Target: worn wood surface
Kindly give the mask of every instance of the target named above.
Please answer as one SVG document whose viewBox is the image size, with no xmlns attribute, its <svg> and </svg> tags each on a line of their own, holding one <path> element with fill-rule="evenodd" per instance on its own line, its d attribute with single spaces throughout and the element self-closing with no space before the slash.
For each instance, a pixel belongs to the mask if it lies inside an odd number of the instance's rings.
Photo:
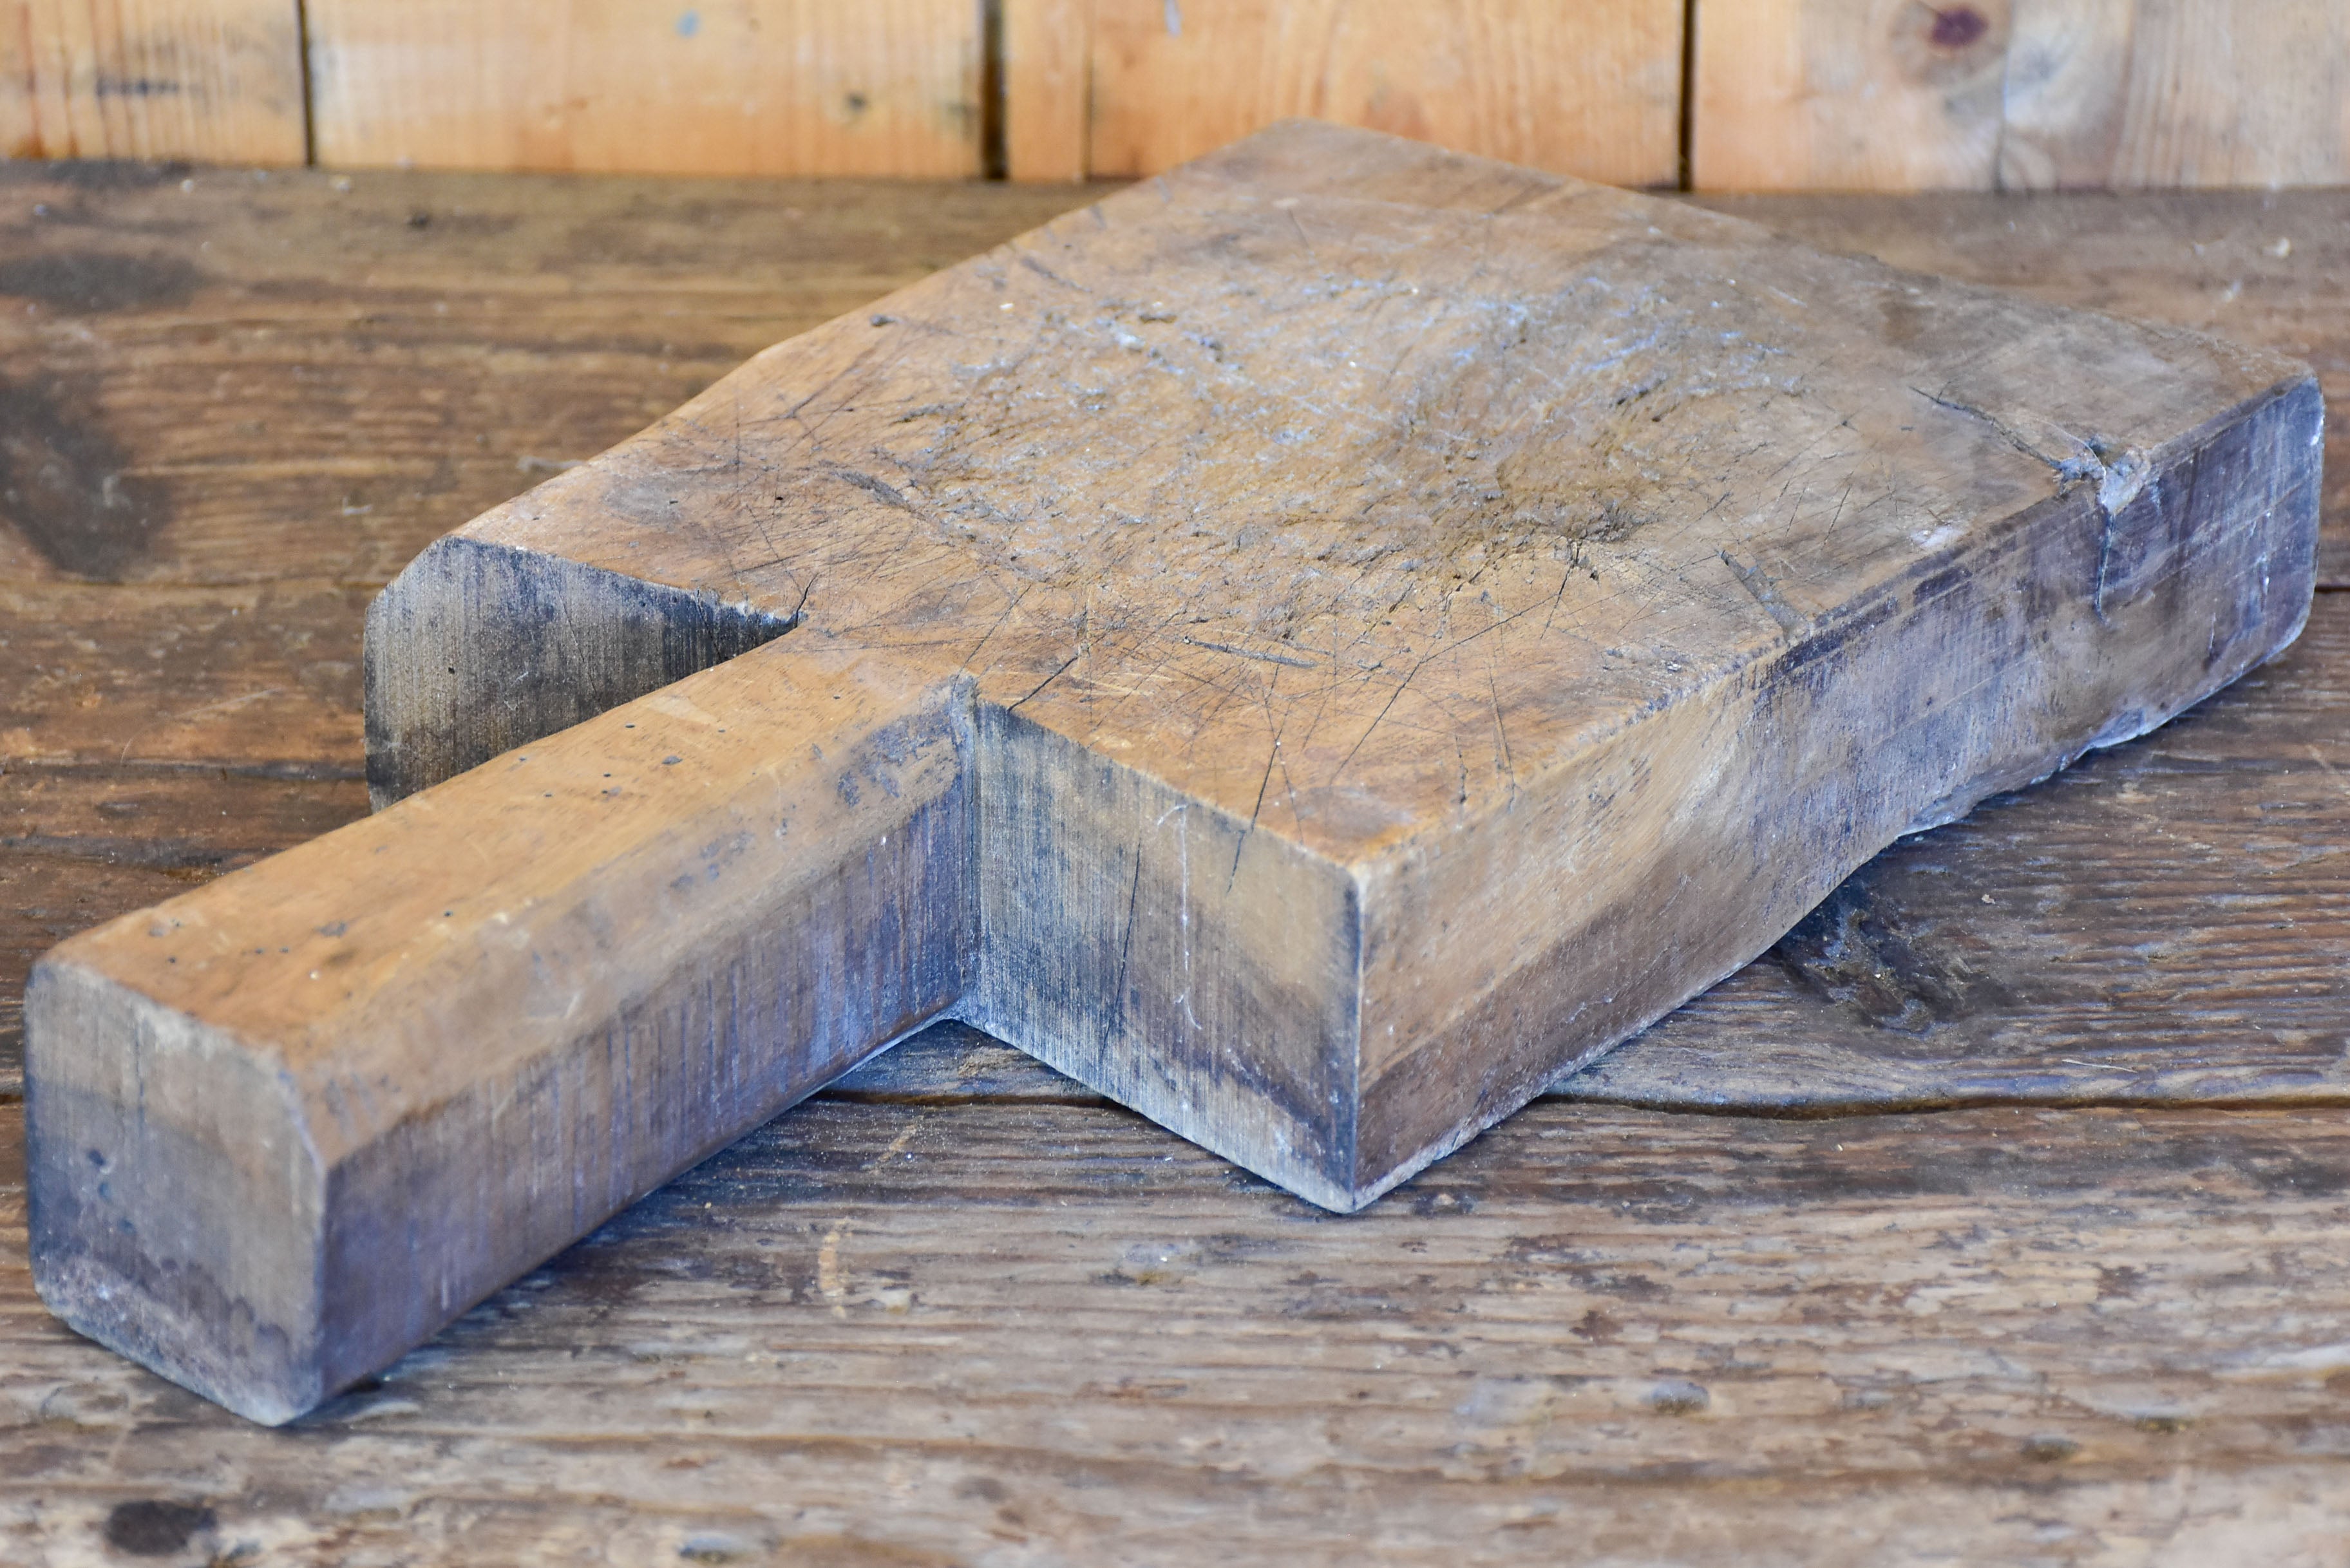
<svg viewBox="0 0 2350 1568">
<path fill-rule="evenodd" d="M 1568 1156 L 1543 1163 L 1544 1101 L 1366 1217 L 1322 1220 L 1009 1051 L 951 1030 L 937 1049 L 892 1054 L 738 1150 L 468 1317 L 378 1389 L 279 1433 L 260 1433 L 68 1334 L 34 1302 L 25 1265 L 16 1108 L 0 1105 L 0 1555 L 61 1565 L 132 1559 L 108 1534 L 203 1563 L 250 1541 L 293 1563 L 644 1560 L 680 1549 L 756 1563 L 788 1537 L 797 1561 L 1097 1561 L 1131 1529 L 1139 1558 L 1189 1562 L 1204 1532 L 1260 1558 L 1357 1560 L 1366 1536 L 1402 1557 L 1774 1562 L 2341 1563 L 2338 1232 L 2340 1108 L 2074 1110 L 1758 1122 L 1569 1106 Z M 193 569 L 161 527 L 117 586 L 42 587 L 1 620 L 0 1007 L 12 1004 L 31 955 L 63 935 L 360 815 L 357 648 L 368 588 L 325 587 L 532 482 L 515 456 L 583 457 L 643 421 L 628 382 L 718 375 L 735 355 L 889 286 L 1083 199 L 1054 191 L 586 182 L 359 173 L 343 194 L 321 176 L 6 188 L 72 212 L 79 249 L 151 257 L 242 244 L 308 279 L 272 295 L 206 274 L 186 296 L 0 310 L 0 372 L 18 385 L 55 355 L 83 373 L 123 465 L 140 465 L 178 423 L 200 433 L 159 473 L 179 516 L 242 533 Z M 2314 1018 L 2303 1065 L 2343 1047 L 2339 875 L 2350 797 L 2314 787 L 2342 759 L 2350 619 L 2328 595 L 2288 656 L 2164 730 L 1881 857 L 1863 884 L 1912 946 L 2037 955 L 2120 983 L 2054 1000 L 2057 1029 L 2012 1092 L 2077 1095 L 2162 1032 L 2220 1067 L 2271 1045 L 2270 1019 Z M 1735 206 L 1819 242 L 2197 325 L 2224 295 L 2241 335 L 2314 358 L 2334 389 L 2336 195 L 1764 201 Z M 1729 983 L 1770 999 L 1776 1046 L 1820 1038 L 1854 1105 L 1947 1103 L 1953 1029 L 2029 1054 L 2037 1003 L 1971 992 L 1970 1018 L 1901 1031 L 1901 976 L 1855 1007 L 1806 989 L 1774 955 Z M 387 482 L 343 517 L 340 426 L 447 383 L 468 395 L 451 416 L 372 424 L 365 445 L 453 487 L 422 498 Z M 264 344 L 323 373 L 241 432 L 207 418 L 213 379 Z M 1218 1272 L 1273 1216 L 1315 1250 L 1252 1294 Z M 719 326 L 691 361 L 638 331 L 665 290 L 695 293 Z M 1442 1275 L 1356 1238 L 1389 1224 L 1410 1244 L 1483 1234 L 1493 1268 Z M 2185 940 L 2133 937 L 2105 880 L 2181 918 Z M 194 766 L 124 742 L 173 714 L 204 738 Z M 1608 1416 L 1580 1420 L 1563 1383 L 1586 1370 L 1606 1381 Z M 940 1293 L 968 1315 L 923 1344 L 904 1331 Z M 593 264 L 566 290 L 526 261 L 551 247 Z M 571 244 L 566 203 L 633 216 Z M 57 574 L 10 525 L 11 581 Z M 1629 1186 L 1590 1188 L 1590 1150 L 1610 1148 Z M 0 265 L 57 234 L 0 226 Z M 1539 1307 L 1497 1337 L 1475 1327 L 1513 1301 Z M 1510 1245 L 1580 1231 L 1584 1258 Z M 0 1031 L 0 1102 L 13 1097 L 16 1040 Z M 1756 1302 L 1794 1323 L 1748 1336 Z M 403 230 L 419 191 L 444 222 Z M 257 605 L 293 634 L 244 635 Z M 168 640 L 187 615 L 221 634 Z"/>
<path fill-rule="evenodd" d="M 1668 0 L 1563 5 L 1541 0 L 1305 0 L 1272 5 L 1254 0 L 1014 0 L 1006 12 L 1006 117 L 1014 178 L 1154 174 L 1288 115 L 1305 115 L 1435 141 L 1449 147 L 1610 183 L 1669 185 L 1677 181 L 1683 11 Z M 1055 29 L 1048 57 L 1035 40 L 1044 28 Z"/>
<path fill-rule="evenodd" d="M 2329 392 L 2326 523 L 2321 550 L 2321 582 L 2350 587 L 2350 312 L 2324 281 L 2350 265 L 2350 192 L 2216 192 L 2113 199 L 2094 195 L 2011 200 L 1996 195 L 1954 195 L 1912 200 L 1847 196 L 1701 199 L 1718 210 L 1750 216 L 1813 244 L 2136 318 L 2170 323 L 2278 349 L 2312 363 Z"/>
<path fill-rule="evenodd" d="M 732 5 L 656 5 L 639 0 L 549 0 L 483 5 L 465 0 L 305 0 L 317 161 L 324 165 L 755 174 L 881 174 L 932 178 L 981 173 L 981 8 L 964 0 L 761 0 Z"/>
<path fill-rule="evenodd" d="M 1698 189 L 1746 191 L 2109 188 L 2321 185 L 2350 179 L 2350 13 L 2333 0 L 1977 0 L 1930 5 L 1901 0 L 1700 0 L 1695 6 L 1690 166 Z"/>
<path fill-rule="evenodd" d="M 187 158 L 234 163 L 299 164 L 306 161 L 306 106 L 298 0 L 13 0 L 0 10 L 0 154 L 12 159 Z"/>
<path fill-rule="evenodd" d="M 292 1429 L 254 1429 L 71 1337 L 29 1299 L 18 1189 L 0 1190 L 0 1528 L 15 1559 L 42 1565 L 119 1561 L 126 1539 L 186 1564 L 246 1552 L 269 1562 L 1193 1563 L 1207 1534 L 1222 1561 L 1846 1564 L 1928 1562 L 2340 1564 L 2345 1519 L 2340 1388 L 2350 1349 L 2341 1248 L 2350 1164 L 2340 1113 L 1981 1111 L 1791 1123 L 1543 1104 L 1367 1215 L 1331 1220 L 1109 1106 L 1004 1098 L 959 1086 L 951 1052 L 917 1098 L 827 1095 L 721 1157 L 461 1320 L 436 1345 Z M 16 1111 L 0 1107 L 0 1170 L 16 1167 Z"/>
<path fill-rule="evenodd" d="M 418 558 L 370 614 L 370 786 L 391 800 L 577 718 L 583 687 L 614 701 L 612 668 L 662 674 L 683 622 L 733 605 L 978 686 L 985 955 L 963 1014 L 1294 1190 L 1349 1209 L 1763 949 L 1846 872 L 1892 838 L 2149 726 L 2273 651 L 2301 622 L 2315 517 L 2315 392 L 2289 364 L 1815 255 L 1689 210 L 1362 133 L 1293 123 L 1090 209 L 768 352 L 634 440 L 474 523 Z"/>
</svg>

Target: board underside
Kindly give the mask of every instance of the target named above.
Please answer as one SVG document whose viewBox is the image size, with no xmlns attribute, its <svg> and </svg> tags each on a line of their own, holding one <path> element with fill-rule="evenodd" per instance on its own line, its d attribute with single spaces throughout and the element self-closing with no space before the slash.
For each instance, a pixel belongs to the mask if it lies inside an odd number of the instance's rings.
<svg viewBox="0 0 2350 1568">
<path fill-rule="evenodd" d="M 1757 953 L 1887 842 L 2159 722 L 2290 642 L 2311 596 L 2322 410 L 2308 371 L 2272 356 L 1811 252 L 1733 218 L 1365 133 L 1291 123 L 1111 198 L 763 355 L 630 442 L 481 518 L 418 561 L 369 620 L 370 781 L 388 800 L 682 673 L 715 646 L 821 638 L 977 682 L 981 978 L 955 1012 L 1318 1203 L 1352 1209 Z"/>
</svg>

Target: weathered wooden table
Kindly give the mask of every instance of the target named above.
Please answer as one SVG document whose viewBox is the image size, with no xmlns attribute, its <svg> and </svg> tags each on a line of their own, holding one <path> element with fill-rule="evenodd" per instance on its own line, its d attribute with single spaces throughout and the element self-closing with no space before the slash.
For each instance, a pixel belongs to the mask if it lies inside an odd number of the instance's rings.
<svg viewBox="0 0 2350 1568">
<path fill-rule="evenodd" d="M 1768 958 L 1357 1218 L 1315 1211 L 954 1025 L 902 1048 L 626 1214 L 362 1390 L 281 1432 L 249 1428 L 58 1328 L 34 1299 L 26 1265 L 16 1000 L 30 957 L 61 936 L 360 814 L 358 650 L 367 597 L 430 537 L 667 410 L 750 352 L 1087 199 L 1080 188 L 676 182 L 5 166 L 0 186 L 0 1561 L 1008 1563 L 1380 1561 L 2350 1563 L 2350 593 L 2323 594 L 2299 649 L 2173 726 L 1881 857 Z M 1811 199 L 1723 203 L 1823 244 L 2284 348 L 2350 387 L 2350 192 L 2171 197 Z M 2350 445 L 2337 404 L 2324 580 L 2350 587 Z"/>
</svg>

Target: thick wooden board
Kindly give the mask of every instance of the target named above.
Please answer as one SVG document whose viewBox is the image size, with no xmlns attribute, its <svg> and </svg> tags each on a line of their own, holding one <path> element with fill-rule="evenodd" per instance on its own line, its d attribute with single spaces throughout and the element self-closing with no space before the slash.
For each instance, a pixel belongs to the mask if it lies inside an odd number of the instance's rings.
<svg viewBox="0 0 2350 1568">
<path fill-rule="evenodd" d="M 2224 0 L 2020 0 L 1929 5 L 1889 0 L 1702 0 L 1691 9 L 1695 27 L 1691 170 L 1698 189 L 1743 191 L 2112 188 L 2339 184 L 2350 168 L 2350 15 L 2328 0 L 2241 5 Z"/>
<path fill-rule="evenodd" d="M 501 1281 L 910 1026 L 951 1011 L 1318 1204 L 1355 1210 L 1759 953 L 1877 847 L 2153 726 L 2282 648 L 2306 616 L 2316 531 L 2319 392 L 2291 361 L 1806 253 L 1736 221 L 1389 139 L 1303 123 L 1277 129 L 769 351 L 650 431 L 432 546 L 369 611 L 370 784 L 394 810 L 61 947 L 35 971 L 25 1015 L 36 1278 L 68 1323 L 245 1415 L 282 1422 L 385 1364 Z M 438 790 L 411 790 L 523 742 Z"/>
<path fill-rule="evenodd" d="M 1607 0 L 1607 4 L 1563 5 L 1542 0 L 1315 0 L 1270 5 L 1248 0 L 1012 0 L 1006 10 L 1006 123 L 1014 179 L 1155 174 L 1285 116 L 1301 115 L 1397 133 L 1523 164 L 1623 185 L 1672 184 L 1677 178 L 1683 10 L 1669 0 Z"/>
<path fill-rule="evenodd" d="M 484 5 L 466 0 L 306 0 L 317 156 L 323 164 L 743 174 L 953 176 L 981 173 L 981 9 L 967 0 L 762 0 L 727 5 L 652 5 L 639 0 L 546 0 Z"/>
<path fill-rule="evenodd" d="M 1195 1138 L 1324 1201 L 1349 1208 L 1764 948 L 1866 852 L 2155 722 L 2275 649 L 2298 625 L 2314 520 L 2314 390 L 2277 362 L 1810 254 L 1675 207 L 1327 127 L 1279 129 L 772 350 L 650 431 L 433 546 L 370 612 L 370 784 L 390 800 L 631 693 L 615 671 L 670 672 L 670 649 L 729 606 L 978 680 L 987 961 L 962 1013 Z M 1843 746 L 1891 749 L 1856 774 Z"/>
<path fill-rule="evenodd" d="M 1977 1111 L 1941 1116 L 1763 1121 L 1543 1104 L 1366 1215 L 1334 1220 L 1112 1108 L 993 1102 L 941 1085 L 921 1104 L 816 1099 L 471 1313 L 438 1343 L 296 1428 L 261 1433 L 66 1334 L 26 1289 L 15 1110 L 0 1117 L 0 1552 L 43 1568 L 104 1559 L 108 1530 L 213 1561 L 248 1542 L 271 1563 L 420 1562 L 1197 1563 L 1203 1535 L 1234 1563 L 1495 1563 L 1589 1560 L 1801 1568 L 1916 1561 L 2338 1563 L 2346 1524 L 2338 1409 L 2350 1333 L 2341 1231 L 2350 1223 L 2350 1154 L 2340 1113 Z"/>
<path fill-rule="evenodd" d="M 0 15 L 0 153 L 10 159 L 192 159 L 237 163 L 300 164 L 306 161 L 306 112 L 298 0 L 15 0 Z"/>
</svg>

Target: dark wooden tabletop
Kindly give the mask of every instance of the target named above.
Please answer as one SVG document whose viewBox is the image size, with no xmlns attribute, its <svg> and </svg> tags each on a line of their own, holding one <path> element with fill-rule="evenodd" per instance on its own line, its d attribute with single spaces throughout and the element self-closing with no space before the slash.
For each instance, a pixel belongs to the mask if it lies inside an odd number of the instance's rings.
<svg viewBox="0 0 2350 1568">
<path fill-rule="evenodd" d="M 1881 856 L 1766 958 L 1357 1218 L 1315 1211 L 960 1026 L 941 1026 L 771 1125 L 484 1304 L 385 1376 L 286 1430 L 251 1428 L 63 1331 L 33 1297 L 26 1262 L 18 999 L 31 958 L 58 939 L 361 814 L 358 654 L 367 597 L 432 536 L 639 427 L 759 348 L 1086 200 L 1080 187 L 675 182 L 0 165 L 0 1562 L 1037 1563 L 1284 1562 L 2342 1563 L 2350 1560 L 2350 593 L 2323 593 L 2298 648 L 2173 725 Z M 1826 245 L 2284 348 L 2350 389 L 2350 192 L 2168 196 L 1811 198 L 1717 202 Z M 2335 403 L 2324 576 L 2350 587 L 2350 425 Z"/>
</svg>

